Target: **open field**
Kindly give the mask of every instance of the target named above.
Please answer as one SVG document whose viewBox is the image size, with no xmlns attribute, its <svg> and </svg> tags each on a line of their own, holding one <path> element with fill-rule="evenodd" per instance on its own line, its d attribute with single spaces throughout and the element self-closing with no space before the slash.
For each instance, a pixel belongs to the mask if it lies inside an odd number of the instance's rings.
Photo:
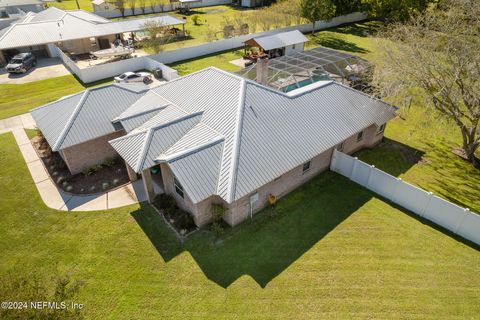
<svg viewBox="0 0 480 320">
<path fill-rule="evenodd" d="M 480 293 L 480 256 L 478 248 L 465 243 L 377 198 L 370 192 L 334 173 L 325 173 L 279 202 L 275 213 L 266 211 L 252 220 L 230 230 L 216 242 L 211 232 L 205 230 L 195 234 L 184 244 L 179 243 L 162 221 L 148 205 L 138 205 L 102 212 L 61 212 L 46 208 L 42 203 L 11 134 L 0 135 L 0 182 L 3 186 L 0 202 L 0 253 L 0 277 L 10 272 L 19 275 L 33 274 L 46 279 L 58 271 L 84 282 L 77 300 L 85 305 L 83 311 L 87 319 L 230 318 L 374 318 L 436 319 L 441 318 L 475 318 L 480 312 L 478 297 Z"/>
</svg>

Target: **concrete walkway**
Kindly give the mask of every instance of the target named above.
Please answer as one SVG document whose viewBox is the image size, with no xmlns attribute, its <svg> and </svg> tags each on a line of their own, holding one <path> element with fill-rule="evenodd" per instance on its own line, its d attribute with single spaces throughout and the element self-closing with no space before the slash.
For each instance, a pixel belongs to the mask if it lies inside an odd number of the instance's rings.
<svg viewBox="0 0 480 320">
<path fill-rule="evenodd" d="M 93 195 L 73 195 L 60 190 L 50 178 L 44 165 L 31 143 L 26 134 L 23 128 L 35 128 L 35 123 L 29 114 L 25 114 L 0 121 L 0 133 L 12 132 L 22 154 L 39 193 L 46 206 L 55 209 L 67 211 L 90 211 L 111 209 L 146 201 L 147 197 L 141 179 L 134 182 L 110 191 Z M 156 192 L 160 191 L 157 185 L 155 186 Z"/>
</svg>

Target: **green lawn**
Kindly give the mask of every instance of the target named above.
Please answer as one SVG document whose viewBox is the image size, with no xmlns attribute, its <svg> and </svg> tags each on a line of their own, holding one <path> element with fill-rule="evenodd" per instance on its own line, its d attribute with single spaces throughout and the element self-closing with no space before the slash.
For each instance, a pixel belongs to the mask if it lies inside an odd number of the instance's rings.
<svg viewBox="0 0 480 320">
<path fill-rule="evenodd" d="M 72 75 L 58 77 L 22 84 L 0 84 L 0 119 L 6 118 L 25 113 L 34 108 L 56 100 L 64 96 L 76 93 L 90 87 L 105 84 L 111 82 L 111 79 L 101 81 L 85 85 L 80 82 Z"/>
<path fill-rule="evenodd" d="M 61 1 L 53 1 L 46 4 L 50 7 L 56 7 L 63 10 L 76 10 L 78 9 L 76 0 L 63 0 Z M 86 10 L 84 11 L 93 12 L 93 8 L 91 0 L 78 0 L 78 4 L 79 4 L 81 10 Z"/>
<path fill-rule="evenodd" d="M 254 219 L 228 231 L 218 242 L 209 231 L 199 231 L 182 245 L 149 206 L 133 206 L 101 212 L 61 212 L 46 208 L 41 201 L 11 134 L 0 135 L 0 182 L 3 186 L 0 201 L 0 253 L 0 273 L 31 274 L 47 279 L 56 272 L 67 273 L 84 283 L 77 300 L 85 305 L 83 310 L 87 319 L 232 318 L 381 318 L 437 319 L 454 318 L 476 318 L 480 312 L 478 300 L 480 293 L 480 255 L 477 247 L 473 247 L 375 197 L 372 193 L 333 173 L 325 173 L 279 202 L 275 214 L 267 210 Z"/>
<path fill-rule="evenodd" d="M 169 66 L 177 70 L 180 76 L 186 75 L 203 69 L 212 66 L 228 71 L 233 72 L 239 71 L 241 68 L 229 62 L 233 60 L 240 59 L 243 55 L 243 49 L 239 49 L 237 50 L 229 51 L 221 53 L 217 53 L 210 55 L 194 59 L 177 62 L 178 63 L 169 64 Z"/>
</svg>

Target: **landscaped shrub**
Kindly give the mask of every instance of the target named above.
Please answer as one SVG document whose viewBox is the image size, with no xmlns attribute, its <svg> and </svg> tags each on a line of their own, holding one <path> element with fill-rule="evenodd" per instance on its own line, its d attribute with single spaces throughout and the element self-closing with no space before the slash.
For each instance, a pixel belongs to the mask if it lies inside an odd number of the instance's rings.
<svg viewBox="0 0 480 320">
<path fill-rule="evenodd" d="M 157 195 L 154 200 L 154 205 L 158 208 L 162 210 L 166 210 L 168 208 L 176 207 L 176 203 L 175 199 L 171 196 L 166 194 L 159 194 L 161 195 Z"/>
<path fill-rule="evenodd" d="M 179 230 L 183 229 L 188 230 L 195 226 L 193 218 L 190 213 L 187 212 L 181 209 L 177 209 L 175 212 L 174 223 L 175 227 Z"/>
<path fill-rule="evenodd" d="M 213 221 L 211 228 L 211 229 L 215 236 L 217 238 L 223 234 L 224 230 L 222 225 L 222 221 L 225 213 L 227 211 L 226 207 L 222 204 L 212 204 L 211 207 L 210 211 L 212 215 Z"/>
<path fill-rule="evenodd" d="M 179 208 L 176 203 L 175 198 L 169 195 L 165 194 L 161 194 L 156 196 L 153 203 L 156 208 L 163 210 L 166 218 L 173 226 L 177 230 L 183 235 L 184 234 L 195 229 L 195 225 L 194 220 L 191 214 Z"/>
<path fill-rule="evenodd" d="M 199 15 L 197 14 L 196 14 L 191 17 L 192 21 L 194 24 L 195 25 L 199 25 L 201 21 L 201 19 Z"/>
<path fill-rule="evenodd" d="M 224 234 L 224 229 L 221 224 L 222 223 L 217 222 L 213 222 L 211 228 L 211 229 L 217 239 L 219 237 L 223 234 Z"/>
</svg>

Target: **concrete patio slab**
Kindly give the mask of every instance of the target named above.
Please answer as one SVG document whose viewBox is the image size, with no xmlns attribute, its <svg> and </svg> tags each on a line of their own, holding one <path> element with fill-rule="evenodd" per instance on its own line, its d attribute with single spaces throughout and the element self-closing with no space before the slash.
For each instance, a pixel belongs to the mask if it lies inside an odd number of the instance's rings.
<svg viewBox="0 0 480 320">
<path fill-rule="evenodd" d="M 60 209 L 64 207 L 66 202 L 68 202 L 72 196 L 58 190 L 54 183 L 49 179 L 43 181 L 36 184 L 37 188 L 43 201 L 48 207 L 56 209 Z"/>
<path fill-rule="evenodd" d="M 37 184 L 38 183 L 49 179 L 49 177 L 47 173 L 44 168 L 43 164 L 41 160 L 37 160 L 26 164 L 30 172 L 34 182 Z"/>
<path fill-rule="evenodd" d="M 11 130 L 15 128 L 22 128 L 23 126 L 20 115 L 0 120 L 0 130 L 10 129 Z"/>
<path fill-rule="evenodd" d="M 12 132 L 14 136 L 21 153 L 25 160 L 33 180 L 42 199 L 46 206 L 55 209 L 67 211 L 73 210 L 78 211 L 92 211 L 110 209 L 130 205 L 135 203 L 147 201 L 147 197 L 141 179 L 113 191 L 95 195 L 72 195 L 61 190 L 55 184 L 50 178 L 41 160 L 38 156 L 30 142 L 23 128 L 30 125 L 32 128 L 36 125 L 30 115 L 25 114 L 0 121 L 0 133 L 7 132 Z M 162 190 L 156 185 L 157 191 Z"/>
<path fill-rule="evenodd" d="M 23 129 L 16 129 L 12 131 L 12 132 L 17 142 L 17 144 L 21 146 L 24 145 L 30 144 L 30 141 L 28 137 Z"/>
<path fill-rule="evenodd" d="M 75 211 L 84 211 L 107 210 L 107 194 L 103 193 L 105 194 L 86 196 L 73 196 L 65 205 L 65 209 Z"/>
<path fill-rule="evenodd" d="M 38 156 L 33 147 L 31 144 L 26 144 L 22 145 L 19 145 L 20 150 L 26 162 L 27 163 L 35 161 L 39 159 Z"/>
<path fill-rule="evenodd" d="M 138 202 L 137 197 L 131 184 L 125 186 L 112 191 L 107 193 L 107 204 L 108 208 L 114 208 L 136 203 Z"/>
<path fill-rule="evenodd" d="M 29 70 L 24 74 L 10 74 L 5 71 L 5 69 L 0 70 L 0 84 L 22 84 L 42 80 L 49 79 L 49 78 L 62 76 L 70 74 L 69 70 L 63 65 L 62 61 L 58 58 L 46 58 L 42 59 L 38 59 L 37 66 Z"/>
<path fill-rule="evenodd" d="M 30 113 L 26 113 L 19 116 L 22 122 L 23 127 L 26 128 L 30 129 L 34 129 L 36 128 L 36 124 L 33 118 Z"/>
</svg>

